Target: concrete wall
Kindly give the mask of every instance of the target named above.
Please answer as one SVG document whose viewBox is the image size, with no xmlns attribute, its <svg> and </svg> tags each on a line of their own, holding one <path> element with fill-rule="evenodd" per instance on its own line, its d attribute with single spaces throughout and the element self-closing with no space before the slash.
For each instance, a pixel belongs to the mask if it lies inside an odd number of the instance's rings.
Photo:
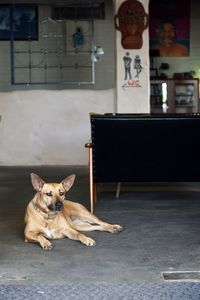
<svg viewBox="0 0 200 300">
<path fill-rule="evenodd" d="M 7 41 L 0 41 L 0 62 L 1 66 L 0 73 L 1 80 L 0 87 L 0 165 L 86 165 L 88 162 L 88 153 L 84 146 L 86 142 L 90 139 L 90 132 L 89 113 L 94 112 L 98 113 L 113 112 L 115 99 L 114 94 L 115 68 L 115 40 L 113 20 L 113 10 L 112 1 L 106 1 L 106 20 L 96 20 L 94 26 L 94 44 L 103 46 L 105 53 L 100 62 L 96 63 L 96 81 L 95 85 L 73 86 L 12 86 L 10 80 L 10 43 Z M 39 17 L 42 18 L 48 11 L 49 7 L 39 7 Z"/>
<path fill-rule="evenodd" d="M 0 111 L 1 115 L 0 130 L 0 165 L 86 165 L 88 162 L 88 154 L 84 144 L 89 141 L 90 133 L 89 112 L 95 112 L 102 113 L 109 112 L 113 112 L 113 89 L 102 91 L 82 90 L 73 90 L 51 91 L 46 90 L 28 91 L 20 91 L 4 93 L 0 93 Z"/>
</svg>

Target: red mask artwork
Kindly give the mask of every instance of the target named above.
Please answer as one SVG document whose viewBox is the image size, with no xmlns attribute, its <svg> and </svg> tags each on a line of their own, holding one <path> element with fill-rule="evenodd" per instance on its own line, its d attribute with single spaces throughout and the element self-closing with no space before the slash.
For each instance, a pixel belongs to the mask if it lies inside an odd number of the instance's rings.
<svg viewBox="0 0 200 300">
<path fill-rule="evenodd" d="M 143 32 L 148 26 L 148 15 L 145 11 L 143 6 L 139 1 L 135 0 L 126 0 L 126 1 L 122 3 L 118 10 L 118 12 L 115 16 L 115 28 L 120 31 L 122 36 L 121 39 L 121 43 L 124 49 L 138 49 L 142 48 L 143 42 L 142 36 Z"/>
</svg>

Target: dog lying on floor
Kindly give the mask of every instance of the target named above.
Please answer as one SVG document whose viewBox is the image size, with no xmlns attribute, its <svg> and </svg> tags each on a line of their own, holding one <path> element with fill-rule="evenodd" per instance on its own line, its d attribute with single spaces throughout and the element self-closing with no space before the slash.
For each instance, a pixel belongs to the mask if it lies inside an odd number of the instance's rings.
<svg viewBox="0 0 200 300">
<path fill-rule="evenodd" d="M 39 243 L 44 250 L 52 249 L 52 243 L 47 239 L 55 239 L 67 237 L 73 240 L 77 240 L 87 246 L 95 246 L 95 242 L 92 238 L 88 237 L 78 231 L 91 231 L 95 230 L 102 231 L 106 231 L 112 233 L 117 233 L 123 230 L 122 226 L 116 224 L 114 225 L 104 222 L 99 219 L 93 214 L 88 211 L 83 205 L 65 199 L 65 193 L 70 189 L 73 184 L 75 179 L 75 175 L 70 175 L 60 183 L 46 183 L 37 175 L 31 172 L 31 181 L 36 193 L 33 199 L 29 203 L 26 210 L 25 219 L 25 224 L 26 224 L 24 232 L 25 238 L 25 242 Z"/>
</svg>

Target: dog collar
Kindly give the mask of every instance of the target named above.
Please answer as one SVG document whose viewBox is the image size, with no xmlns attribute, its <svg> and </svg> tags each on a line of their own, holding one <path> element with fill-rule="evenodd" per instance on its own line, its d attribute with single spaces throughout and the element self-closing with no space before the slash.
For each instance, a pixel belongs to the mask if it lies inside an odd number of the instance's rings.
<svg viewBox="0 0 200 300">
<path fill-rule="evenodd" d="M 41 211 L 41 210 L 32 200 L 32 204 L 35 210 L 39 212 L 46 220 L 50 219 L 50 217 L 48 216 L 49 215 Z"/>
</svg>

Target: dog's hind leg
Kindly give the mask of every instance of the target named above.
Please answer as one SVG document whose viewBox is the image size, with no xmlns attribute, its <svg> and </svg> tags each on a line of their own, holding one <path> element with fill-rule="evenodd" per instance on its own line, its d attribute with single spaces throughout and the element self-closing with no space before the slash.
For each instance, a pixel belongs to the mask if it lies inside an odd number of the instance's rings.
<svg viewBox="0 0 200 300">
<path fill-rule="evenodd" d="M 117 233 L 123 230 L 123 226 L 116 224 L 110 224 L 102 221 L 88 210 L 82 204 L 76 203 L 72 203 L 68 204 L 68 202 L 64 202 L 64 213 L 67 212 L 67 217 L 71 218 L 71 224 L 76 230 L 83 231 L 92 231 L 96 230 L 101 231 L 106 231 L 112 233 Z M 71 212 L 70 216 L 69 215 L 69 211 Z"/>
<path fill-rule="evenodd" d="M 63 234 L 70 239 L 79 241 L 83 244 L 87 246 L 95 246 L 96 244 L 94 240 L 93 239 L 86 236 L 71 228 L 68 228 L 63 231 Z"/>
<path fill-rule="evenodd" d="M 71 224 L 73 227 L 74 228 L 79 231 L 104 231 L 112 233 L 118 233 L 122 231 L 123 229 L 124 228 L 120 225 L 116 224 L 110 224 L 102 221 L 98 219 L 98 218 L 94 220 L 92 217 L 92 219 L 84 217 L 79 218 L 81 219 L 77 218 L 73 219 L 72 223 Z"/>
</svg>

